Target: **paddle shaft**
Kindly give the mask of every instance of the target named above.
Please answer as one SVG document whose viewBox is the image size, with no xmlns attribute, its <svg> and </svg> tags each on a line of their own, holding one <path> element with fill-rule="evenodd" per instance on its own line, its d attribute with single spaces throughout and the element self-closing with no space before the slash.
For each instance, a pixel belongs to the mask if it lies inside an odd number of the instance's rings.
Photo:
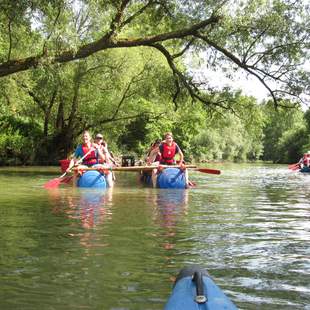
<svg viewBox="0 0 310 310">
<path fill-rule="evenodd" d="M 93 167 L 77 168 L 77 167 L 73 169 L 75 171 L 80 170 L 84 171 L 93 170 L 98 170 L 103 169 L 115 171 L 129 171 L 134 172 L 147 171 L 151 171 L 160 167 L 167 168 L 180 168 L 180 166 L 176 165 L 162 165 L 158 166 L 138 166 L 118 167 L 111 167 L 113 168 L 106 167 Z M 199 168 L 198 169 L 196 165 L 185 165 L 182 167 L 189 169 L 193 169 L 194 171 L 198 171 L 203 173 L 214 174 L 218 175 L 221 174 L 221 171 L 216 169 L 204 168 Z"/>
<path fill-rule="evenodd" d="M 99 170 L 103 168 L 103 169 L 115 171 L 151 171 L 155 169 L 158 169 L 159 166 L 138 166 L 118 167 L 112 167 L 112 168 L 102 166 L 104 167 L 86 167 L 80 168 L 76 167 L 72 169 L 75 171 L 80 170 L 84 171 L 93 170 Z M 169 168 L 180 168 L 180 166 L 178 165 L 160 165 L 160 167 Z M 184 165 L 184 168 L 196 168 L 196 166 L 194 165 Z"/>
<path fill-rule="evenodd" d="M 63 177 L 75 167 L 73 166 L 79 165 L 94 149 L 92 146 L 89 151 L 84 155 L 70 168 L 68 172 L 66 172 L 58 178 L 62 178 Z"/>
</svg>

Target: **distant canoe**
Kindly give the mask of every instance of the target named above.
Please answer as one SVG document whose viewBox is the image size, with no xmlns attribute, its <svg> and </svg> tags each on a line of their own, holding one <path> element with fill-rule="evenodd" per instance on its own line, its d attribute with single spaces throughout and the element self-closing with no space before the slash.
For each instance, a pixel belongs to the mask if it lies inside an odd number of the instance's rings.
<svg viewBox="0 0 310 310">
<path fill-rule="evenodd" d="M 299 171 L 299 172 L 306 173 L 310 173 L 310 167 L 304 166 L 306 167 L 301 168 Z"/>
<path fill-rule="evenodd" d="M 206 270 L 198 266 L 190 266 L 181 270 L 177 278 L 171 295 L 164 309 L 165 310 L 196 310 L 200 309 L 213 310 L 237 310 L 237 308 L 217 285 L 213 281 L 208 274 Z"/>
</svg>

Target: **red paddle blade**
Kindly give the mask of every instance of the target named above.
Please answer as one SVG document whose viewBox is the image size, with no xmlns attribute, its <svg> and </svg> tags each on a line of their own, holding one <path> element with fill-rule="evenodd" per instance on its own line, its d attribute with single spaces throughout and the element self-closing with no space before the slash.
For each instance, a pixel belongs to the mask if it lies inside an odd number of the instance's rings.
<svg viewBox="0 0 310 310">
<path fill-rule="evenodd" d="M 291 167 L 288 169 L 293 170 L 299 170 L 300 168 L 298 164 L 297 166 Z"/>
<path fill-rule="evenodd" d="M 60 182 L 60 183 L 65 184 L 70 184 L 72 182 L 73 178 L 73 176 L 66 176 L 68 177 L 63 177 Z"/>
<path fill-rule="evenodd" d="M 221 171 L 216 169 L 202 168 L 196 168 L 198 169 L 194 169 L 200 172 L 212 174 L 216 174 L 217 175 L 221 174 Z"/>
<path fill-rule="evenodd" d="M 287 167 L 292 170 L 298 170 L 300 168 L 298 163 L 290 165 Z"/>
<path fill-rule="evenodd" d="M 58 178 L 54 178 L 56 179 L 53 179 L 44 184 L 44 188 L 46 189 L 50 189 L 57 188 L 60 184 L 62 181 L 62 179 Z"/>
</svg>

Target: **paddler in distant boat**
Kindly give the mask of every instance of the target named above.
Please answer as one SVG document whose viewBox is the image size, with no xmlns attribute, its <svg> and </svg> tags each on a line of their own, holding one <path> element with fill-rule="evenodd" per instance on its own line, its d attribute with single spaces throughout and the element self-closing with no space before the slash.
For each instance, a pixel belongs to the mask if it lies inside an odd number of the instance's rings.
<svg viewBox="0 0 310 310">
<path fill-rule="evenodd" d="M 81 165 L 78 165 L 78 169 L 82 169 L 87 167 L 91 167 L 99 164 L 99 159 L 104 163 L 101 167 L 109 167 L 111 163 L 110 162 L 109 154 L 106 147 L 101 148 L 97 143 L 93 143 L 89 132 L 85 130 L 82 135 L 82 144 L 78 145 L 70 162 L 67 172 L 71 171 L 72 167 L 74 167 L 76 159 L 81 158 L 87 154 L 88 154 L 83 160 Z M 106 179 L 109 187 L 113 187 L 112 173 L 106 174 Z M 75 177 L 74 179 L 74 184 L 76 184 Z"/>
<path fill-rule="evenodd" d="M 174 142 L 173 136 L 171 132 L 167 132 L 164 136 L 164 140 L 159 146 L 159 153 L 160 159 L 159 164 L 162 165 L 176 165 L 177 163 L 175 157 L 178 153 L 179 158 L 178 162 L 180 165 L 180 169 L 184 170 L 184 157 L 183 153 L 180 148 L 176 142 Z M 153 187 L 156 187 L 157 183 L 157 181 L 158 169 L 153 169 L 152 174 L 152 181 Z M 185 170 L 185 174 L 186 188 L 188 187 L 188 173 L 186 169 Z"/>
<path fill-rule="evenodd" d="M 310 165 L 310 151 L 308 151 L 308 152 L 304 154 L 302 158 L 300 159 L 298 163 L 300 168 L 301 169 L 305 167 L 308 167 L 309 169 Z"/>
</svg>

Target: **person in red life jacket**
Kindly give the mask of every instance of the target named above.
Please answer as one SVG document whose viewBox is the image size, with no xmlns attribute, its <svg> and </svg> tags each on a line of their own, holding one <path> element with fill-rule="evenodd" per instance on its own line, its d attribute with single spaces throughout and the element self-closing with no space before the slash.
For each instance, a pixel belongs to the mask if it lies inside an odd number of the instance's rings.
<svg viewBox="0 0 310 310">
<path fill-rule="evenodd" d="M 160 164 L 169 165 L 174 165 L 176 164 L 175 155 L 179 153 L 179 163 L 183 163 L 184 156 L 179 146 L 174 142 L 173 137 L 171 132 L 167 132 L 165 135 L 165 139 L 161 144 L 159 147 L 160 152 L 161 156 Z"/>
<path fill-rule="evenodd" d="M 180 148 L 177 144 L 173 139 L 173 136 L 171 132 L 167 132 L 164 136 L 165 140 L 160 144 L 159 148 L 160 156 L 160 160 L 159 164 L 164 165 L 175 165 L 176 163 L 175 157 L 178 153 L 179 157 L 178 163 L 179 162 L 180 163 L 180 167 L 183 171 L 184 169 L 183 167 L 184 163 L 184 157 L 183 153 Z M 156 187 L 157 183 L 157 181 L 158 169 L 153 169 L 152 174 L 152 181 L 153 187 Z M 185 176 L 186 188 L 188 187 L 188 172 L 185 168 Z"/>
<path fill-rule="evenodd" d="M 75 164 L 76 159 L 81 158 L 83 158 L 82 164 L 77 167 L 83 169 L 81 168 L 90 167 L 99 164 L 99 158 L 103 162 L 110 165 L 110 161 L 107 149 L 105 148 L 100 148 L 97 144 L 93 143 L 92 143 L 90 134 L 88 131 L 84 131 L 82 137 L 82 144 L 78 145 L 70 162 L 67 172 L 71 171 L 72 168 Z M 107 180 L 110 187 L 114 186 L 113 185 L 113 181 L 111 182 L 107 176 Z"/>
<path fill-rule="evenodd" d="M 152 163 L 158 164 L 161 160 L 161 156 L 159 146 L 160 146 L 162 141 L 159 139 L 158 139 L 154 141 L 154 142 L 151 146 L 147 154 L 146 160 L 146 164 L 149 165 L 154 164 Z"/>
</svg>

